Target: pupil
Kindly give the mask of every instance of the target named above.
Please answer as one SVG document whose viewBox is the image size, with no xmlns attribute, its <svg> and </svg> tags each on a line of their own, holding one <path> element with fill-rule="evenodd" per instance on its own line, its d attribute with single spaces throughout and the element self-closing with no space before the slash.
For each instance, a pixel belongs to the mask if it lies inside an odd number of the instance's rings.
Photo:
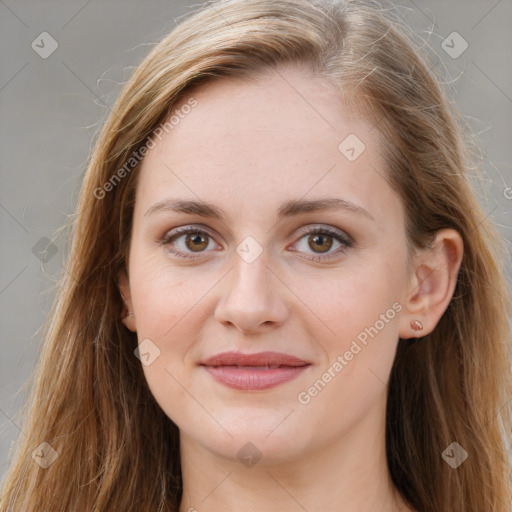
<svg viewBox="0 0 512 512">
<path fill-rule="evenodd" d="M 205 245 L 205 239 L 202 235 L 198 234 L 194 234 L 196 235 L 191 235 L 187 236 L 187 247 L 191 249 L 196 248 L 202 249 L 205 247 L 201 247 L 200 248 L 201 244 Z M 191 247 L 189 243 L 192 239 L 191 245 Z M 207 246 L 207 241 L 206 244 Z"/>
<path fill-rule="evenodd" d="M 325 252 L 329 250 L 331 248 L 332 244 L 332 240 L 330 240 L 330 237 L 326 237 L 320 234 L 315 234 L 313 237 L 314 243 L 314 247 L 310 244 L 311 248 L 314 249 L 323 249 L 319 252 Z M 331 243 L 327 243 L 327 247 L 322 248 L 322 243 L 326 243 L 324 241 L 329 239 Z"/>
</svg>

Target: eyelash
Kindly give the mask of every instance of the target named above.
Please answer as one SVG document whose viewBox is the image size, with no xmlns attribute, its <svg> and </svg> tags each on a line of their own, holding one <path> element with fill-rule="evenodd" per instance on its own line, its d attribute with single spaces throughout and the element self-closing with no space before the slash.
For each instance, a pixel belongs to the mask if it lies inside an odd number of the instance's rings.
<svg viewBox="0 0 512 512">
<path fill-rule="evenodd" d="M 327 260 L 337 256 L 353 245 L 353 239 L 342 232 L 327 226 L 317 226 L 312 228 L 300 228 L 301 236 L 296 243 L 305 237 L 316 234 L 328 235 L 337 241 L 343 246 L 334 251 L 329 253 L 325 256 L 319 253 L 315 254 L 313 258 L 306 258 L 313 261 Z M 163 238 L 158 242 L 162 245 L 169 246 L 174 241 L 184 235 L 190 233 L 207 235 L 210 239 L 214 238 L 205 230 L 198 227 L 190 226 L 176 228 L 176 229 L 165 234 Z M 168 251 L 178 257 L 191 260 L 201 258 L 201 252 L 194 256 L 188 253 L 168 247 Z"/>
</svg>

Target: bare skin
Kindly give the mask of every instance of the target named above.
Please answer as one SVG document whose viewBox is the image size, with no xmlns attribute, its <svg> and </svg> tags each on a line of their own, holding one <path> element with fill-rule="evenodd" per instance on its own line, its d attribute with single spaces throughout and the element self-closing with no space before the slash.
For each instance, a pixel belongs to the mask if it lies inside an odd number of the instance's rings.
<svg viewBox="0 0 512 512">
<path fill-rule="evenodd" d="M 451 299 L 463 251 L 462 240 L 454 230 L 440 231 L 434 249 L 416 254 L 412 266 L 408 268 L 404 216 L 401 200 L 382 177 L 387 172 L 372 123 L 343 113 L 336 90 L 296 68 L 285 68 L 254 84 L 226 78 L 193 92 L 197 105 L 144 159 L 137 191 L 128 274 L 120 276 L 121 290 L 131 315 L 124 320 L 127 327 L 138 334 L 139 344 L 148 338 L 161 352 L 143 371 L 156 401 L 180 429 L 184 492 L 179 511 L 289 511 L 386 512 L 411 511 L 391 483 L 385 455 L 385 418 L 387 385 L 399 337 L 407 339 L 432 332 Z M 200 363 L 210 356 L 227 351 L 254 352 L 275 351 L 293 355 L 311 364 L 298 377 L 267 390 L 236 390 L 214 380 Z M 302 213 L 277 220 L 278 207 L 290 200 L 315 200 L 325 198 L 344 199 L 351 207 Z M 208 201 L 224 211 L 223 220 L 153 206 L 170 198 Z M 366 147 L 352 162 L 338 145 L 353 133 Z M 164 236 L 178 227 L 193 225 L 200 233 L 180 234 L 171 242 Z M 236 249 L 251 236 L 243 247 L 257 257 L 249 263 Z M 341 241 L 331 234 L 305 231 L 314 227 L 334 229 Z M 410 327 L 414 319 L 424 324 L 420 335 Z M 310 389 L 322 377 L 325 385 L 315 392 Z"/>
</svg>

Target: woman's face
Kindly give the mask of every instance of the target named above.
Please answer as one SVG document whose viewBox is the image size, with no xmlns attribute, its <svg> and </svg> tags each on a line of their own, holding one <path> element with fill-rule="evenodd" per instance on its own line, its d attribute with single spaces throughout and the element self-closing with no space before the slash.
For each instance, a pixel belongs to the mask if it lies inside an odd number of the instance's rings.
<svg viewBox="0 0 512 512">
<path fill-rule="evenodd" d="M 400 312 L 409 288 L 404 218 L 400 199 L 385 180 L 385 164 L 381 156 L 376 130 L 369 122 L 344 114 L 335 88 L 291 67 L 268 75 L 265 80 L 251 85 L 235 79 L 223 79 L 200 88 L 173 110 L 179 110 L 168 133 L 163 132 L 143 161 L 136 197 L 127 281 L 122 279 L 122 290 L 134 314 L 126 324 L 137 332 L 144 373 L 156 401 L 179 428 L 182 440 L 217 455 L 244 462 L 247 455 L 271 462 L 296 459 L 345 441 L 356 431 L 362 436 L 383 435 L 387 383 L 403 321 Z M 312 208 L 319 201 L 330 202 L 331 208 Z M 261 356 L 243 359 L 240 354 Z M 179 108 L 187 103 L 194 108 Z"/>
</svg>

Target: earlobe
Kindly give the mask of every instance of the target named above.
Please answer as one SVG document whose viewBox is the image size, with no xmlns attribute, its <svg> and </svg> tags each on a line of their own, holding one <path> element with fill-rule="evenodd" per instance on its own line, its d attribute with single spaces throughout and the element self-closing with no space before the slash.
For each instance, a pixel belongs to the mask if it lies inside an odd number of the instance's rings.
<svg viewBox="0 0 512 512">
<path fill-rule="evenodd" d="M 122 299 L 124 304 L 124 308 L 121 320 L 126 327 L 132 332 L 136 332 L 136 321 L 132 305 L 130 288 L 128 278 L 124 271 L 119 274 L 118 281 L 118 285 Z"/>
<path fill-rule="evenodd" d="M 133 313 L 134 312 L 129 311 L 123 313 L 124 316 L 120 319 L 123 323 L 130 331 L 135 332 L 136 332 L 136 326 L 135 317 Z"/>
<path fill-rule="evenodd" d="M 407 339 L 427 335 L 433 331 L 450 303 L 456 286 L 458 274 L 462 260 L 464 247 L 462 238 L 458 232 L 452 229 L 444 229 L 438 231 L 431 247 L 425 250 L 416 258 L 414 270 L 411 276 L 408 293 L 404 299 L 404 310 L 400 327 L 400 338 Z"/>
</svg>

